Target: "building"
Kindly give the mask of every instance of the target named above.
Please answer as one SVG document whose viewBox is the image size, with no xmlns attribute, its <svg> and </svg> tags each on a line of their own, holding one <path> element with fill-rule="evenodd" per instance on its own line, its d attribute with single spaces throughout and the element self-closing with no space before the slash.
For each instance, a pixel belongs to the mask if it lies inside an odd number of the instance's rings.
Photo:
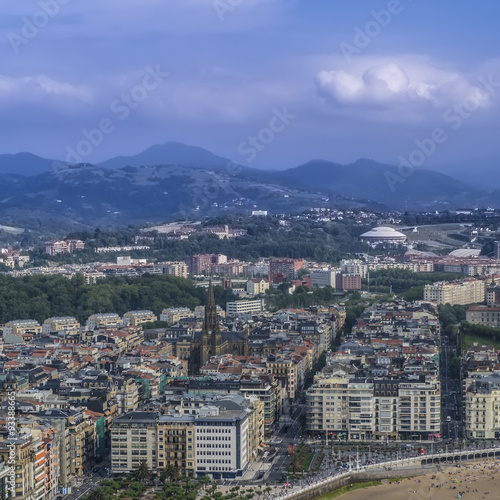
<svg viewBox="0 0 500 500">
<path fill-rule="evenodd" d="M 130 473 L 137 469 L 142 461 L 146 462 L 151 471 L 157 472 L 157 452 L 158 448 L 157 437 L 157 421 L 159 416 L 159 412 L 154 412 L 134 411 L 118 417 L 113 420 L 111 431 L 111 468 L 114 473 Z"/>
<path fill-rule="evenodd" d="M 486 291 L 485 281 L 481 280 L 469 279 L 468 280 L 449 282 L 439 282 L 424 286 L 424 301 L 436 302 L 439 305 L 448 303 L 451 305 L 466 305 L 485 301 L 485 289 Z"/>
<path fill-rule="evenodd" d="M 87 330 L 93 330 L 96 328 L 118 328 L 123 326 L 123 322 L 119 315 L 115 313 L 101 313 L 92 315 L 87 319 L 86 326 Z"/>
<path fill-rule="evenodd" d="M 493 258 L 497 260 L 500 260 L 500 241 L 495 241 L 494 244 L 494 254 Z"/>
<path fill-rule="evenodd" d="M 29 320 L 16 320 L 7 322 L 3 328 L 3 341 L 7 344 L 20 344 L 29 343 L 32 339 L 41 335 L 42 331 L 42 326 L 35 320 L 27 319 Z"/>
<path fill-rule="evenodd" d="M 258 295 L 263 294 L 269 289 L 269 283 L 266 279 L 262 278 L 252 278 L 247 282 L 246 286 L 246 290 L 249 295 L 254 296 Z"/>
<path fill-rule="evenodd" d="M 496 328 L 500 328 L 500 306 L 494 306 L 476 305 L 469 308 L 466 313 L 466 321 L 473 324 L 480 324 Z"/>
<path fill-rule="evenodd" d="M 188 265 L 184 262 L 180 261 L 178 262 L 165 262 L 161 264 L 163 274 L 178 276 L 184 278 L 188 278 Z"/>
<path fill-rule="evenodd" d="M 363 279 L 367 277 L 367 275 L 369 268 L 368 264 L 358 259 L 352 259 L 350 260 L 341 260 L 340 265 L 340 269 L 342 274 L 355 275 L 360 275 Z"/>
<path fill-rule="evenodd" d="M 361 286 L 362 284 L 360 275 L 356 275 L 342 274 L 341 277 L 342 281 L 342 285 L 341 286 L 342 290 L 361 290 Z"/>
<path fill-rule="evenodd" d="M 214 479 L 225 478 L 235 478 L 243 475 L 249 464 L 249 437 L 248 414 L 245 410 L 239 409 L 221 411 L 220 407 L 211 405 L 200 408 L 199 415 L 194 421 L 195 427 L 196 453 L 196 476 L 209 475 Z"/>
<path fill-rule="evenodd" d="M 45 245 L 45 252 L 52 256 L 62 253 L 72 253 L 78 250 L 83 250 L 85 247 L 85 243 L 80 240 L 65 240 L 63 241 L 57 241 L 47 242 Z"/>
<path fill-rule="evenodd" d="M 195 477 L 195 435 L 194 418 L 170 411 L 168 414 L 160 416 L 157 422 L 157 455 L 158 471 L 164 470 L 170 466 L 177 468 L 181 476 L 191 477 Z"/>
<path fill-rule="evenodd" d="M 299 260 L 289 259 L 274 259 L 270 261 L 269 272 L 269 279 L 270 283 L 275 284 L 292 281 L 296 276 L 296 272 L 304 267 L 304 260 L 298 259 Z"/>
<path fill-rule="evenodd" d="M 57 334 L 61 332 L 73 332 L 77 331 L 80 327 L 80 323 L 73 317 L 55 317 L 49 318 L 45 320 L 42 326 L 42 333 L 47 335 L 52 334 Z"/>
<path fill-rule="evenodd" d="M 190 373 L 198 373 L 201 367 L 205 365 L 209 360 L 211 356 L 218 356 L 226 354 L 248 355 L 248 331 L 243 332 L 229 331 L 221 332 L 217 312 L 217 308 L 214 297 L 212 283 L 210 282 L 207 292 L 207 303 L 204 310 L 204 321 L 200 335 L 191 341 Z"/>
<path fill-rule="evenodd" d="M 173 325 L 179 322 L 181 319 L 186 318 L 193 317 L 194 315 L 193 311 L 186 307 L 180 308 L 167 308 L 162 310 L 160 317 L 160 321 L 166 322 L 170 325 Z"/>
<path fill-rule="evenodd" d="M 212 273 L 212 266 L 215 264 L 223 264 L 227 262 L 227 256 L 220 254 L 196 254 L 191 256 L 186 259 L 186 263 L 188 267 L 189 274 L 193 275 L 202 274 L 208 274 L 208 275 Z"/>
<path fill-rule="evenodd" d="M 149 322 L 154 322 L 157 320 L 157 316 L 153 312 L 149 310 L 138 310 L 126 312 L 123 316 L 123 321 L 133 326 L 137 326 Z"/>
<path fill-rule="evenodd" d="M 365 233 L 360 236 L 361 241 L 368 244 L 373 247 L 379 245 L 383 244 L 388 245 L 404 245 L 407 241 L 406 235 L 402 233 L 397 231 L 393 228 L 389 227 L 376 227 Z"/>
<path fill-rule="evenodd" d="M 244 300 L 231 302 L 226 302 L 226 313 L 229 317 L 231 315 L 244 314 L 256 314 L 261 313 L 264 309 L 264 299 L 260 299 L 256 300 L 248 301 Z"/>
<path fill-rule="evenodd" d="M 312 271 L 310 275 L 311 279 L 312 285 L 321 288 L 328 286 L 333 288 L 337 288 L 337 280 L 341 273 L 340 269 L 323 269 L 321 270 L 316 270 Z"/>
<path fill-rule="evenodd" d="M 465 395 L 465 424 L 468 439 L 500 439 L 500 374 L 495 373 L 492 375 L 476 379 L 468 389 Z"/>
</svg>

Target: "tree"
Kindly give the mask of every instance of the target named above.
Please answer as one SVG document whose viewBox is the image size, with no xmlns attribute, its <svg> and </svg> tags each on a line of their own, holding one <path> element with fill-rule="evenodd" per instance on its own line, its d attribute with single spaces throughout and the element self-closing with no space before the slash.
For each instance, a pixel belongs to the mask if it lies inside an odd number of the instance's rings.
<svg viewBox="0 0 500 500">
<path fill-rule="evenodd" d="M 98 488 L 93 490 L 88 494 L 87 500 L 108 500 L 109 498 L 104 489 L 102 488 Z"/>
<path fill-rule="evenodd" d="M 134 477 L 139 481 L 146 481 L 150 479 L 152 475 L 151 471 L 148 466 L 146 461 L 141 461 L 141 462 L 138 469 L 134 472 Z"/>
</svg>

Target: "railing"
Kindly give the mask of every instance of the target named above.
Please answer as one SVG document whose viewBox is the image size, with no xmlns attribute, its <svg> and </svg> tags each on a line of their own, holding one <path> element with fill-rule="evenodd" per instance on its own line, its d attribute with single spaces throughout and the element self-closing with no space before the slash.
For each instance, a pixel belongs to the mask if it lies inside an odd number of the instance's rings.
<svg viewBox="0 0 500 500">
<path fill-rule="evenodd" d="M 495 448 L 463 450 L 453 451 L 413 457 L 403 458 L 386 462 L 382 462 L 361 466 L 355 470 L 338 473 L 331 477 L 317 481 L 299 489 L 290 492 L 280 497 L 282 500 L 287 499 L 291 499 L 302 494 L 313 490 L 322 486 L 331 485 L 335 490 L 335 483 L 342 479 L 353 477 L 362 472 L 379 469 L 392 470 L 398 470 L 419 466 L 432 465 L 444 462 L 449 462 L 450 460 L 454 463 L 458 462 L 455 458 L 466 461 L 484 458 L 489 458 L 500 457 L 500 446 Z"/>
</svg>

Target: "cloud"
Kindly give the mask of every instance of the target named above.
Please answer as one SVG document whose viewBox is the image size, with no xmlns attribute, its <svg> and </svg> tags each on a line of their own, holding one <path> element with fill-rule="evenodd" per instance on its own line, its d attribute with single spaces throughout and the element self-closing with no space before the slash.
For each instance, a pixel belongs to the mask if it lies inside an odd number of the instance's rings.
<svg viewBox="0 0 500 500">
<path fill-rule="evenodd" d="M 13 96 L 17 96 L 25 100 L 39 100 L 42 102 L 49 95 L 59 97 L 70 97 L 75 99 L 84 103 L 88 103 L 92 101 L 92 93 L 90 89 L 83 85 L 73 85 L 67 82 L 58 81 L 45 75 L 18 77 L 11 77 L 0 75 L 0 98 L 6 98 L 10 100 Z"/>
<path fill-rule="evenodd" d="M 352 69 L 321 70 L 314 79 L 317 93 L 334 105 L 365 106 L 376 106 L 388 109 L 399 108 L 403 104 L 419 108 L 444 109 L 457 103 L 461 103 L 470 96 L 479 95 L 481 87 L 477 81 L 479 74 L 474 77 L 454 71 L 439 68 L 432 64 L 426 58 L 411 56 L 400 56 L 389 59 L 379 60 L 374 58 L 365 60 Z M 491 104 L 492 96 L 483 93 L 479 103 L 479 107 L 487 107 Z"/>
</svg>

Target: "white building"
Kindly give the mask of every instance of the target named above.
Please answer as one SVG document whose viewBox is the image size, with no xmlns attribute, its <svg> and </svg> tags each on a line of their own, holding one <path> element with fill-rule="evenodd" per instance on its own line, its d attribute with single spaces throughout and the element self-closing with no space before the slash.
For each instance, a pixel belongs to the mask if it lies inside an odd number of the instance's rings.
<svg viewBox="0 0 500 500">
<path fill-rule="evenodd" d="M 376 246 L 381 244 L 392 245 L 398 245 L 405 244 L 407 240 L 406 235 L 402 233 L 397 231 L 393 228 L 389 227 L 376 227 L 365 233 L 360 236 L 361 241 L 368 244 L 372 246 Z"/>
<path fill-rule="evenodd" d="M 324 269 L 322 270 L 316 270 L 311 272 L 310 276 L 312 285 L 321 288 L 329 286 L 336 289 L 337 281 L 337 277 L 341 275 L 341 269 Z"/>
<path fill-rule="evenodd" d="M 226 315 L 246 314 L 259 313 L 264 311 L 264 300 L 262 299 L 260 300 L 247 301 L 241 300 L 243 301 L 226 302 Z"/>
</svg>

